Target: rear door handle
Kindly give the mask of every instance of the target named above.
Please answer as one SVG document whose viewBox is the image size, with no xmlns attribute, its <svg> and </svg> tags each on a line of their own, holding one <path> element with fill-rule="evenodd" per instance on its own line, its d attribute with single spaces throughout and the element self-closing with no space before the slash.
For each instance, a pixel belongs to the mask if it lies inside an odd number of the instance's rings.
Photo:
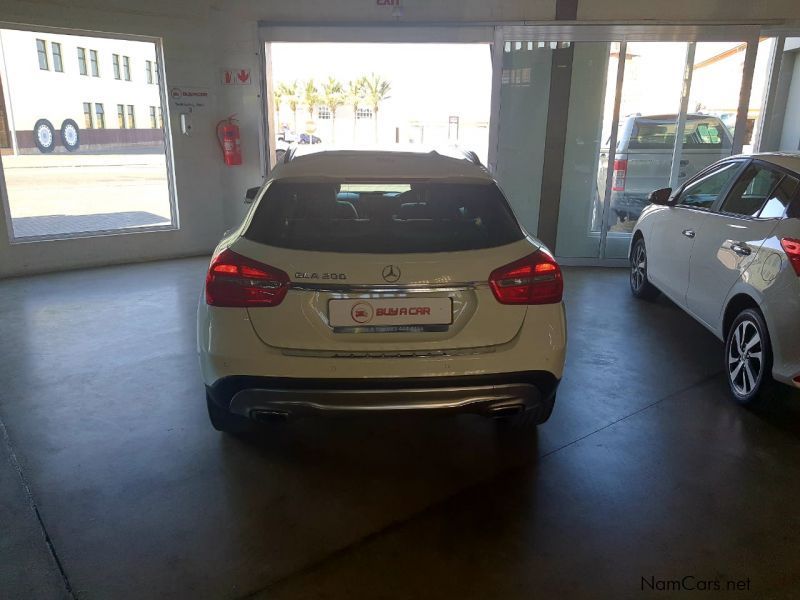
<svg viewBox="0 0 800 600">
<path fill-rule="evenodd" d="M 730 245 L 731 250 L 738 255 L 743 256 L 747 256 L 751 254 L 752 250 L 745 244 L 735 242 Z"/>
<path fill-rule="evenodd" d="M 689 238 L 694 238 L 695 236 L 695 231 L 690 229 L 687 229 L 682 231 L 683 235 Z"/>
</svg>

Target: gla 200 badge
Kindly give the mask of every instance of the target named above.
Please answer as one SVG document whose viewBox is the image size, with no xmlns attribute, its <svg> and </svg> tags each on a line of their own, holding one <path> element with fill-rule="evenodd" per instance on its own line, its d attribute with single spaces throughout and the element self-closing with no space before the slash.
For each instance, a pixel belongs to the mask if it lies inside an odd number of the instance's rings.
<svg viewBox="0 0 800 600">
<path fill-rule="evenodd" d="M 294 275 L 296 279 L 309 279 L 332 280 L 346 280 L 347 278 L 346 274 L 342 273 L 318 273 L 300 272 L 296 272 Z"/>
</svg>

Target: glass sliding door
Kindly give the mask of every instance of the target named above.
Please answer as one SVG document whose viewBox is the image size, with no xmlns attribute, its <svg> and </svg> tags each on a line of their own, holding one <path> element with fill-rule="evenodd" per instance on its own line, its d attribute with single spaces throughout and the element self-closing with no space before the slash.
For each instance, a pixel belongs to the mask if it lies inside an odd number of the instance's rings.
<svg viewBox="0 0 800 600">
<path fill-rule="evenodd" d="M 615 152 L 611 164 L 610 147 L 602 147 L 599 158 L 600 165 L 611 170 L 611 185 L 604 205 L 605 223 L 605 244 L 601 243 L 603 258 L 626 258 L 631 232 L 641 212 L 647 204 L 647 197 L 652 190 L 669 185 L 685 80 L 687 53 L 691 47 L 685 42 L 629 42 L 625 48 L 625 69 L 620 97 L 619 124 L 617 130 Z M 606 182 L 606 170 L 601 167 L 599 180 Z"/>
</svg>

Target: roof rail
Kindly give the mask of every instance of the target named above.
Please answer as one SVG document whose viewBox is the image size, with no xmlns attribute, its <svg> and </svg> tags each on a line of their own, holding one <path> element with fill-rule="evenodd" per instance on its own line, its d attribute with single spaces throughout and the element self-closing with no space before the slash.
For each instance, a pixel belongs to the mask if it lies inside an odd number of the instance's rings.
<svg viewBox="0 0 800 600">
<path fill-rule="evenodd" d="M 463 154 L 465 159 L 469 161 L 473 164 L 477 166 L 483 167 L 483 166 L 478 156 L 474 151 L 470 150 L 461 150 L 462 154 Z"/>
</svg>

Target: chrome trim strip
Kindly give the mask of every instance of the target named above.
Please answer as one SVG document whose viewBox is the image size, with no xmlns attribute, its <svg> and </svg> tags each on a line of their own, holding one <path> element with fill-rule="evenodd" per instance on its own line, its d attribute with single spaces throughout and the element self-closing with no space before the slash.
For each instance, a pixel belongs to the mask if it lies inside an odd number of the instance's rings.
<svg viewBox="0 0 800 600">
<path fill-rule="evenodd" d="M 422 293 L 467 291 L 484 286 L 488 286 L 488 282 L 470 282 L 455 284 L 429 284 L 425 285 L 413 284 L 402 286 L 395 285 L 363 284 L 320 284 L 297 282 L 289 282 L 289 288 L 294 290 L 336 293 Z"/>
<path fill-rule="evenodd" d="M 495 353 L 498 346 L 457 349 L 425 350 L 414 351 L 410 350 L 380 351 L 349 351 L 345 350 L 339 351 L 302 350 L 284 349 L 281 354 L 288 356 L 315 358 L 334 358 L 351 359 L 376 358 L 380 359 L 395 358 L 436 358 L 456 356 L 468 356 Z"/>
</svg>

